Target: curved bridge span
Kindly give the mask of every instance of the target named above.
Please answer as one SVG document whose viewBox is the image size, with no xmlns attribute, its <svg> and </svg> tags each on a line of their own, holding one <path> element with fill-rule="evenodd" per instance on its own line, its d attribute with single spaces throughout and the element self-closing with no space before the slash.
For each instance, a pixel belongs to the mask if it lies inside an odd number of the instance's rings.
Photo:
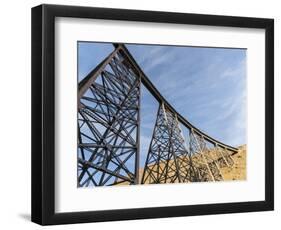
<svg viewBox="0 0 281 230">
<path fill-rule="evenodd" d="M 215 139 L 198 129 L 174 109 L 172 105 L 163 97 L 139 66 L 124 44 L 113 44 L 115 49 L 79 83 L 78 92 L 78 186 L 81 187 L 126 184 L 173 183 L 209 181 L 220 181 L 224 180 L 220 169 L 224 167 L 232 167 L 234 163 L 232 155 L 237 153 L 238 149 L 223 143 Z M 142 85 L 148 89 L 158 102 L 159 106 L 152 136 L 144 167 L 140 170 L 140 110 L 141 106 L 140 89 Z M 181 129 L 181 125 L 188 130 L 188 137 L 184 136 Z"/>
</svg>

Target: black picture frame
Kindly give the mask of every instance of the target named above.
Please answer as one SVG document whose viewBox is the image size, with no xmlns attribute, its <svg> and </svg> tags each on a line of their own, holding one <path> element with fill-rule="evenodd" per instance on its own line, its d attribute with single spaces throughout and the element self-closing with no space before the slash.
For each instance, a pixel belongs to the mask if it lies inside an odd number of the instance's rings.
<svg viewBox="0 0 281 230">
<path fill-rule="evenodd" d="M 194 14 L 132 10 L 58 5 L 40 5 L 32 8 L 32 205 L 31 210 L 33 222 L 43 225 L 64 224 L 91 222 L 154 218 L 230 213 L 274 210 L 274 204 L 274 19 L 239 17 Z M 164 23 L 185 24 L 253 28 L 260 28 L 265 29 L 265 97 L 265 125 L 265 144 L 265 201 L 211 204 L 180 206 L 147 208 L 95 211 L 64 213 L 55 213 L 55 123 L 55 81 L 54 77 L 55 67 L 55 52 L 54 41 L 55 33 L 54 26 L 56 17 L 64 17 L 98 19 L 121 20 L 130 21 Z"/>
</svg>

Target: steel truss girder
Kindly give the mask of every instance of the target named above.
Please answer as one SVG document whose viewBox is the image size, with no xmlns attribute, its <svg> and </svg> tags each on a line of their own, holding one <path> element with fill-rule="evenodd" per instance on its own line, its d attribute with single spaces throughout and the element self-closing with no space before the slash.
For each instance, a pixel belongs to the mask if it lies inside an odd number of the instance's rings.
<svg viewBox="0 0 281 230">
<path fill-rule="evenodd" d="M 193 125 L 179 113 L 173 107 L 160 93 L 157 89 L 142 70 L 132 56 L 124 44 L 114 44 L 114 45 L 116 49 L 120 48 L 120 52 L 127 58 L 130 63 L 131 66 L 140 74 L 141 80 L 142 83 L 155 98 L 160 104 L 164 103 L 166 108 L 173 113 L 176 114 L 179 121 L 182 125 L 188 129 L 192 129 L 196 130 L 197 133 L 204 137 L 205 140 L 213 144 L 214 145 L 218 145 L 219 147 L 227 149 L 228 152 L 237 153 L 238 149 L 234 147 L 225 144 L 213 138 L 200 130 Z"/>
</svg>

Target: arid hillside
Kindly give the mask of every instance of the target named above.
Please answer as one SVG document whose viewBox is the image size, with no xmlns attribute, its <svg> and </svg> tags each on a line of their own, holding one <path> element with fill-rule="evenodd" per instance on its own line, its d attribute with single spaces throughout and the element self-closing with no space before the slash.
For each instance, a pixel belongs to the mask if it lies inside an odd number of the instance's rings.
<svg viewBox="0 0 281 230">
<path fill-rule="evenodd" d="M 234 164 L 232 168 L 228 168 L 226 167 L 221 169 L 222 175 L 223 173 L 224 180 L 246 180 L 246 145 L 243 145 L 239 147 L 238 146 L 239 152 L 233 155 L 232 157 L 234 161 Z"/>
<path fill-rule="evenodd" d="M 221 173 L 223 177 L 224 181 L 237 180 L 245 180 L 246 178 L 246 145 L 243 145 L 238 147 L 239 151 L 231 156 L 234 161 L 234 165 L 231 167 L 224 167 L 220 168 Z M 170 161 L 169 164 L 171 168 L 174 168 L 175 166 L 173 161 Z M 142 167 L 140 170 L 140 178 L 142 178 L 144 169 Z M 161 163 L 160 166 L 160 168 L 164 168 L 165 163 Z M 215 159 L 217 158 L 212 158 Z M 146 184 L 148 183 L 147 181 Z"/>
<path fill-rule="evenodd" d="M 220 170 L 224 181 L 241 180 L 246 180 L 246 161 L 247 149 L 246 145 L 243 145 L 238 147 L 239 151 L 231 156 L 234 161 L 234 164 L 230 167 L 221 167 Z M 140 177 L 140 182 L 143 175 L 145 169 L 141 168 L 140 167 L 139 173 Z M 174 168 L 175 166 L 173 161 L 170 161 L 169 164 L 171 168 Z M 124 182 L 119 184 L 117 185 L 127 185 L 130 183 L 126 182 Z M 164 169 L 164 163 L 160 163 L 160 168 Z M 146 185 L 150 182 L 146 181 L 145 183 Z M 176 184 L 179 181 L 175 181 Z"/>
</svg>

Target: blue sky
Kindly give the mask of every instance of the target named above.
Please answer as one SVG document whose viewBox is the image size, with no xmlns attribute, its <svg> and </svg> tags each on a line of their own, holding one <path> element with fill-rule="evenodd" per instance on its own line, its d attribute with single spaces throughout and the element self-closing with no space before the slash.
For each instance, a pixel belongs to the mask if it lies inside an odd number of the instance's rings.
<svg viewBox="0 0 281 230">
<path fill-rule="evenodd" d="M 246 89 L 247 85 L 246 70 L 246 49 L 235 49 L 192 47 L 166 46 L 152 45 L 139 45 L 127 44 L 126 46 L 142 69 L 159 91 L 176 110 L 195 126 L 214 138 L 220 141 L 233 146 L 238 146 L 246 143 Z M 78 81 L 82 79 L 113 50 L 113 45 L 108 43 L 78 42 Z M 158 105 L 156 101 L 144 87 L 142 87 L 141 100 L 141 166 L 143 166 L 148 149 L 156 116 Z"/>
</svg>

